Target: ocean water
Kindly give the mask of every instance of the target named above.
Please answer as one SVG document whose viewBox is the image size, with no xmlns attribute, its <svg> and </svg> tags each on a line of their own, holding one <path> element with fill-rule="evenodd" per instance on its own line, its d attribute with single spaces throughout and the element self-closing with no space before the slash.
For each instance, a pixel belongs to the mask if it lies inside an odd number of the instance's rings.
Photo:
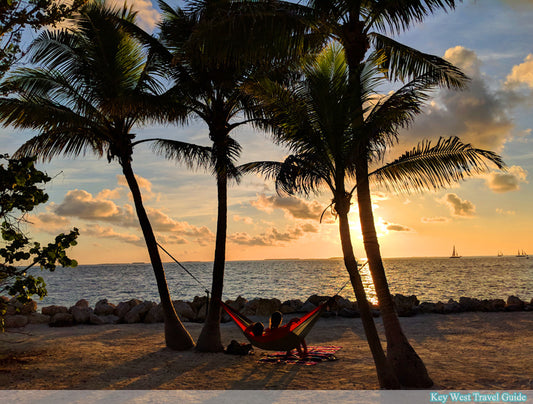
<svg viewBox="0 0 533 404">
<path fill-rule="evenodd" d="M 421 302 L 447 301 L 451 298 L 458 300 L 462 296 L 484 299 L 495 298 L 507 299 L 509 295 L 515 295 L 526 301 L 533 299 L 533 259 L 510 257 L 463 257 L 459 259 L 441 258 L 399 258 L 383 259 L 391 292 L 417 296 Z M 324 295 L 333 295 L 349 280 L 342 259 L 321 259 L 317 260 L 289 260 L 231 261 L 226 263 L 224 294 L 224 299 L 234 299 L 239 295 L 251 300 L 255 297 L 304 300 L 313 294 Z M 55 305 L 71 306 L 80 299 L 87 299 L 92 307 L 98 300 L 106 298 L 114 304 L 134 298 L 159 302 L 155 279 L 150 264 L 134 263 L 130 264 L 83 265 L 74 268 L 57 268 L 55 272 L 35 270 L 46 282 L 49 296 L 38 302 L 38 306 Z M 212 264 L 207 262 L 183 262 L 184 266 L 198 279 L 201 285 L 175 263 L 164 264 L 170 292 L 173 299 L 191 300 L 196 296 L 204 296 L 206 288 L 210 290 Z M 375 302 L 376 296 L 367 267 L 363 267 L 362 275 L 368 297 Z M 355 300 L 349 283 L 339 294 L 343 296 Z"/>
</svg>

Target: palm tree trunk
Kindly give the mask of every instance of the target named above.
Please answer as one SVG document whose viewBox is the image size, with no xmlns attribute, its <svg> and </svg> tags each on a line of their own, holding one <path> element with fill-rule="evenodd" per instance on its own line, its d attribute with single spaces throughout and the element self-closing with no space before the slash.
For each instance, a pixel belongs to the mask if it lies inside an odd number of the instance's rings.
<svg viewBox="0 0 533 404">
<path fill-rule="evenodd" d="M 382 260 L 374 222 L 368 176 L 368 163 L 366 159 L 360 159 L 356 170 L 357 188 L 357 196 L 361 226 L 365 250 L 368 258 L 370 270 L 378 299 L 387 341 L 387 356 L 401 384 L 409 388 L 426 388 L 431 387 L 433 383 L 422 360 L 412 347 L 403 332 L 399 319 L 397 315 L 389 288 Z"/>
<path fill-rule="evenodd" d="M 365 333 L 375 364 L 380 387 L 387 389 L 399 389 L 400 385 L 396 376 L 390 364 L 385 356 L 373 318 L 367 298 L 354 254 L 351 239 L 347 212 L 339 213 L 339 228 L 344 260 L 357 301 Z"/>
<path fill-rule="evenodd" d="M 217 228 L 215 246 L 215 252 L 212 279 L 211 298 L 208 311 L 207 318 L 197 342 L 196 350 L 203 352 L 220 352 L 224 350 L 221 340 L 220 328 L 221 310 L 220 302 L 222 297 L 225 263 L 226 237 L 227 227 L 227 173 L 225 169 L 220 169 L 217 173 L 217 187 L 218 207 Z"/>
<path fill-rule="evenodd" d="M 154 234 L 150 223 L 143 205 L 141 193 L 130 163 L 128 159 L 123 159 L 122 163 L 122 169 L 132 194 L 138 218 L 149 254 L 156 280 L 164 315 L 165 342 L 167 347 L 176 350 L 186 350 L 194 347 L 194 342 L 191 336 L 185 328 L 179 318 L 174 308 L 169 292 L 165 274 Z"/>
</svg>

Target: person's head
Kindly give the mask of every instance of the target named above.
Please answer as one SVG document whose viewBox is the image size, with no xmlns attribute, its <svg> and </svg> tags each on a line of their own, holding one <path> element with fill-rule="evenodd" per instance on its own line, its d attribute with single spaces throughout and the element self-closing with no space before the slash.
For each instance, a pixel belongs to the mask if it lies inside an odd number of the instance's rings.
<svg viewBox="0 0 533 404">
<path fill-rule="evenodd" d="M 278 311 L 277 311 L 273 313 L 272 314 L 270 318 L 270 328 L 276 328 L 280 326 L 282 321 L 282 313 Z"/>
<path fill-rule="evenodd" d="M 262 336 L 264 329 L 264 327 L 262 323 L 261 322 L 258 322 L 254 323 L 251 329 L 252 333 L 256 336 Z"/>
</svg>

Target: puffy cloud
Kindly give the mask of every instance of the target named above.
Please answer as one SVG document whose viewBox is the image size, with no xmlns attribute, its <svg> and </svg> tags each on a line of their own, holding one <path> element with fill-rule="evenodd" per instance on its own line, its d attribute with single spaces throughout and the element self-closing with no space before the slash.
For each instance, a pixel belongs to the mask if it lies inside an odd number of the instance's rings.
<svg viewBox="0 0 533 404">
<path fill-rule="evenodd" d="M 140 27 L 148 31 L 152 31 L 160 20 L 160 14 L 157 10 L 153 8 L 153 3 L 149 0 L 106 0 L 106 3 L 114 6 L 120 8 L 126 3 L 128 7 L 132 7 L 137 13 L 137 22 Z"/>
<path fill-rule="evenodd" d="M 118 226 L 127 227 L 139 228 L 138 220 L 133 207 L 127 204 L 121 207 L 113 202 L 102 197 L 95 197 L 87 191 L 81 190 L 72 190 L 67 193 L 61 204 L 52 206 L 53 212 L 57 215 L 67 217 L 74 217 L 85 220 L 112 223 Z M 178 233 L 180 237 L 188 237 L 195 238 L 200 245 L 205 245 L 214 239 L 214 234 L 205 226 L 198 227 L 185 222 L 176 221 L 160 210 L 147 206 L 146 211 L 155 232 L 167 233 L 172 232 Z"/>
<path fill-rule="evenodd" d="M 273 246 L 282 244 L 302 238 L 308 233 L 315 233 L 319 230 L 317 227 L 308 223 L 306 224 L 287 229 L 284 231 L 280 231 L 273 227 L 267 231 L 258 235 L 251 235 L 245 232 L 240 232 L 229 235 L 228 240 L 236 244 L 252 246 Z"/>
<path fill-rule="evenodd" d="M 95 197 L 87 191 L 75 189 L 68 192 L 62 202 L 58 205 L 54 205 L 52 209 L 54 213 L 60 216 L 75 217 L 86 220 L 95 220 L 115 223 L 115 224 L 126 227 L 137 227 L 138 223 L 131 205 L 127 205 L 120 207 L 110 200 L 102 198 Z"/>
<path fill-rule="evenodd" d="M 463 217 L 471 217 L 475 216 L 475 206 L 471 201 L 463 200 L 454 193 L 449 193 L 440 201 L 447 205 L 454 216 Z"/>
<path fill-rule="evenodd" d="M 514 87 L 521 84 L 525 84 L 533 89 L 533 54 L 529 54 L 525 59 L 523 63 L 513 67 L 511 73 L 507 77 L 505 84 L 511 87 Z"/>
<path fill-rule="evenodd" d="M 68 231 L 68 227 L 70 226 L 70 221 L 68 218 L 60 216 L 52 212 L 44 212 L 36 215 L 32 215 L 28 216 L 28 222 L 35 228 L 50 233 L 56 233 L 59 231 Z"/>
<path fill-rule="evenodd" d="M 320 216 L 324 208 L 319 202 L 315 201 L 308 202 L 302 199 L 294 197 L 280 197 L 276 195 L 267 197 L 263 194 L 259 194 L 257 200 L 250 202 L 252 206 L 260 210 L 270 213 L 275 209 L 281 209 L 286 213 L 291 216 L 298 219 L 319 219 Z"/>
<path fill-rule="evenodd" d="M 101 191 L 97 194 L 96 198 L 107 199 L 120 199 L 125 191 L 125 189 L 120 187 L 112 190 L 108 189 L 105 189 Z"/>
<path fill-rule="evenodd" d="M 421 222 L 426 224 L 435 223 L 446 223 L 450 221 L 450 219 L 445 217 L 422 217 L 421 220 Z"/>
<path fill-rule="evenodd" d="M 500 193 L 515 191 L 520 189 L 520 183 L 528 183 L 527 178 L 527 171 L 519 166 L 511 166 L 507 172 L 491 172 L 488 176 L 486 182 L 487 185 L 493 192 Z"/>
<path fill-rule="evenodd" d="M 507 92 L 490 90 L 487 84 L 487 79 L 480 71 L 481 62 L 475 52 L 460 46 L 457 46 L 446 51 L 444 58 L 460 68 L 472 79 L 467 88 L 461 91 L 449 90 L 441 90 L 433 102 L 427 106 L 426 111 L 423 115 L 417 117 L 413 126 L 402 138 L 405 147 L 410 147 L 421 139 L 456 136 L 460 137 L 463 142 L 471 143 L 474 147 L 499 151 L 509 137 L 514 126 L 507 110 L 513 95 Z"/>
</svg>

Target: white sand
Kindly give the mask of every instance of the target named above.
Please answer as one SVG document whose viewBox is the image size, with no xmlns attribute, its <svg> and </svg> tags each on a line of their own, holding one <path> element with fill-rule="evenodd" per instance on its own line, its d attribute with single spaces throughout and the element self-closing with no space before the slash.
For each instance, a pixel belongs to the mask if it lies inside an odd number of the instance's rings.
<svg viewBox="0 0 533 404">
<path fill-rule="evenodd" d="M 0 389 L 7 389 L 209 389 L 378 389 L 378 385 L 372 357 L 365 339 L 360 319 L 323 318 L 316 324 L 307 339 L 308 345 L 337 345 L 343 347 L 337 354 L 338 360 L 310 366 L 279 364 L 257 363 L 265 351 L 255 349 L 255 355 L 244 356 L 198 353 L 193 350 L 184 352 L 171 351 L 165 347 L 161 324 L 108 325 L 104 326 L 78 326 L 66 328 L 51 328 L 46 325 L 31 325 L 15 333 L 11 332 L 0 335 Z M 438 389 L 500 389 L 533 390 L 533 312 L 512 313 L 467 313 L 448 315 L 430 314 L 401 319 L 404 330 L 418 354 L 422 357 Z M 221 324 L 223 342 L 226 346 L 231 340 L 246 341 L 234 323 Z M 195 339 L 199 335 L 202 324 L 184 323 Z M 379 331 L 383 335 L 381 320 L 376 318 Z"/>
</svg>

